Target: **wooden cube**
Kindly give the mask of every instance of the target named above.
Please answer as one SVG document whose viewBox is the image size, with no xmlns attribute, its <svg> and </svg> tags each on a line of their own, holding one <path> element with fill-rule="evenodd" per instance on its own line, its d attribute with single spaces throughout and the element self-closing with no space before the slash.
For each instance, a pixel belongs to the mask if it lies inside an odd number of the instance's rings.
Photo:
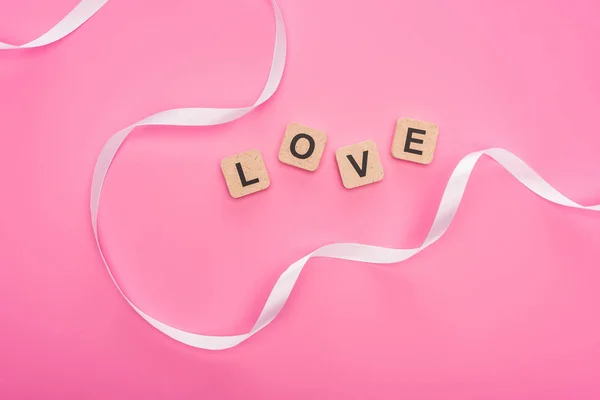
<svg viewBox="0 0 600 400">
<path fill-rule="evenodd" d="M 327 134 L 296 123 L 289 123 L 286 129 L 281 147 L 279 153 L 279 160 L 284 163 L 290 165 L 309 171 L 315 171 L 318 167 L 323 154 L 327 138 Z"/>
<path fill-rule="evenodd" d="M 336 158 L 344 187 L 350 189 L 366 185 L 377 182 L 383 179 L 384 172 L 375 142 L 371 141 L 367 141 L 356 144 L 342 147 L 336 150 Z"/>
<path fill-rule="evenodd" d="M 250 150 L 221 160 L 221 167 L 230 195 L 234 198 L 239 198 L 265 189 L 269 187 L 270 181 L 261 153 L 257 150 Z"/>
<path fill-rule="evenodd" d="M 438 128 L 436 124 L 408 118 L 400 118 L 397 123 L 392 145 L 392 155 L 396 158 L 424 164 L 428 164 L 432 162 L 438 134 Z"/>
</svg>

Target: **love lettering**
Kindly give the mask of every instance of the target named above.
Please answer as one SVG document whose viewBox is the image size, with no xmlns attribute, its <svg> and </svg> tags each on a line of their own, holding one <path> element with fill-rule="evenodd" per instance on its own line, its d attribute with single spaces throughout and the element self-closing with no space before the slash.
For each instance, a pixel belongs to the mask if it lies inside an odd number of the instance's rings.
<svg viewBox="0 0 600 400">
<path fill-rule="evenodd" d="M 384 175 L 383 169 L 375 142 L 370 140 L 338 148 L 335 155 L 344 188 L 351 189 L 381 181 Z M 238 198 L 261 191 L 269 187 L 270 181 L 264 161 L 258 150 L 250 150 L 221 160 L 221 167 L 230 195 L 234 198 Z M 397 122 L 391 149 L 393 157 L 423 164 L 432 163 L 438 132 L 438 126 L 432 123 L 402 117 Z M 325 133 L 292 122 L 287 126 L 279 153 L 279 160 L 283 163 L 309 171 L 316 171 L 324 152 L 327 137 Z"/>
</svg>

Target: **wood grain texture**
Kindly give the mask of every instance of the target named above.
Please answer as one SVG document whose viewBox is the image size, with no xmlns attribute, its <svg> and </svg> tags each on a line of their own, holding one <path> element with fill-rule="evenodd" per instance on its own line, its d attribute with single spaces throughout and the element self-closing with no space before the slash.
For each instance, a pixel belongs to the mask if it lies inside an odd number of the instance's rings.
<svg viewBox="0 0 600 400">
<path fill-rule="evenodd" d="M 279 160 L 283 163 L 290 165 L 309 171 L 315 171 L 319 166 L 323 153 L 327 139 L 327 135 L 320 131 L 295 123 L 291 123 L 287 125 L 279 153 Z M 309 138 L 303 135 L 309 136 Z"/>
<path fill-rule="evenodd" d="M 264 190 L 269 187 L 270 181 L 265 164 L 260 152 L 257 150 L 249 150 L 221 160 L 221 167 L 230 195 L 234 198 L 238 198 Z"/>
<path fill-rule="evenodd" d="M 336 149 L 336 159 L 344 188 L 350 189 L 374 183 L 382 180 L 384 175 L 383 169 L 375 142 L 370 140 Z M 354 166 L 352 161 L 354 159 Z"/>
<path fill-rule="evenodd" d="M 438 134 L 438 126 L 433 123 L 407 118 L 400 118 L 397 122 L 392 145 L 392 154 L 395 158 L 423 164 L 428 164 L 432 162 Z"/>
</svg>

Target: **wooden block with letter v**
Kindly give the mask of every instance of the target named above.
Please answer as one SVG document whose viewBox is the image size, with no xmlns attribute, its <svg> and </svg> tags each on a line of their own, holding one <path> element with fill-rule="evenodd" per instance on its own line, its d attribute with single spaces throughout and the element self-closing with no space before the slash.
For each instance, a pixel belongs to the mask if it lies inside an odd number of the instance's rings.
<svg viewBox="0 0 600 400">
<path fill-rule="evenodd" d="M 250 150 L 221 160 L 221 167 L 230 195 L 234 198 L 239 198 L 268 188 L 270 184 L 270 180 L 263 160 L 261 154 L 258 150 Z"/>
<path fill-rule="evenodd" d="M 424 164 L 428 164 L 432 162 L 438 134 L 438 128 L 436 124 L 408 118 L 400 118 L 397 123 L 392 145 L 392 155 L 396 158 Z"/>
<path fill-rule="evenodd" d="M 286 164 L 310 171 L 315 171 L 318 167 L 326 144 L 327 136 L 325 133 L 294 123 L 289 123 L 286 129 L 279 154 L 279 160 Z"/>
<path fill-rule="evenodd" d="M 371 141 L 366 141 L 351 145 L 342 147 L 336 150 L 336 158 L 344 187 L 350 189 L 366 185 L 377 182 L 383 179 L 384 172 L 375 142 Z"/>
</svg>

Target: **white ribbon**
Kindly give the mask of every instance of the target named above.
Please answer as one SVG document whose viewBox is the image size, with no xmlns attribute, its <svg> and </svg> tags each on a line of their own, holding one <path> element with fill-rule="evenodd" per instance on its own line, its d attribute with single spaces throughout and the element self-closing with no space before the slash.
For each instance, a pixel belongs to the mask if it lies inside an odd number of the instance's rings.
<svg viewBox="0 0 600 400">
<path fill-rule="evenodd" d="M 49 30 L 37 38 L 23 45 L 12 45 L 4 42 L 0 42 L 0 50 L 19 49 L 41 47 L 55 42 L 70 34 L 84 23 L 102 7 L 106 4 L 108 0 L 81 0 L 81 2 L 70 11 L 65 17 Z"/>
<path fill-rule="evenodd" d="M 278 87 L 284 68 L 286 48 L 285 29 L 281 14 L 274 0 L 272 0 L 276 24 L 275 48 L 269 77 L 261 95 L 252 106 L 231 109 L 197 108 L 171 109 L 152 115 L 114 134 L 102 148 L 93 174 L 90 203 L 92 227 L 100 254 L 110 276 L 120 293 L 134 310 L 151 325 L 168 336 L 182 343 L 202 349 L 219 350 L 234 347 L 247 339 L 269 324 L 278 315 L 291 293 L 298 277 L 308 260 L 313 257 L 325 257 L 377 264 L 388 264 L 401 262 L 415 255 L 435 242 L 447 231 L 458 209 L 471 173 L 480 157 L 485 154 L 491 157 L 534 193 L 545 199 L 558 205 L 595 211 L 600 211 L 600 205 L 583 206 L 565 197 L 515 155 L 504 149 L 494 148 L 469 154 L 460 161 L 450 177 L 429 234 L 419 247 L 410 249 L 397 249 L 350 243 L 335 243 L 323 246 L 290 265 L 280 276 L 273 288 L 256 323 L 250 331 L 241 335 L 213 336 L 191 333 L 175 328 L 153 318 L 142 311 L 125 295 L 115 279 L 103 253 L 98 234 L 97 217 L 102 186 L 111 163 L 124 140 L 135 127 L 147 125 L 202 126 L 222 124 L 240 118 L 269 99 Z M 61 39 L 79 27 L 109 0 L 82 0 L 63 20 L 39 38 L 20 46 L 16 46 L 0 42 L 0 49 L 32 48 L 46 45 Z"/>
<path fill-rule="evenodd" d="M 193 126 L 207 126 L 223 124 L 237 119 L 247 114 L 268 100 L 276 90 L 283 74 L 286 55 L 286 34 L 283 19 L 275 0 L 271 0 L 275 16 L 275 39 L 274 52 L 268 79 L 260 96 L 253 105 L 241 108 L 182 108 L 168 110 L 156 113 L 121 130 L 108 139 L 99 154 L 93 174 L 91 189 L 90 205 L 92 226 L 98 248 L 102 259 L 112 280 L 121 294 L 134 310 L 153 326 L 170 337 L 183 343 L 196 347 L 215 350 L 230 348 L 240 343 L 249 337 L 262 327 L 258 328 L 246 334 L 233 336 L 206 336 L 186 332 L 167 325 L 151 317 L 138 308 L 123 292 L 114 277 L 103 253 L 98 234 L 97 220 L 100 197 L 105 178 L 111 163 L 121 145 L 134 128 L 139 126 L 154 125 Z"/>
</svg>

